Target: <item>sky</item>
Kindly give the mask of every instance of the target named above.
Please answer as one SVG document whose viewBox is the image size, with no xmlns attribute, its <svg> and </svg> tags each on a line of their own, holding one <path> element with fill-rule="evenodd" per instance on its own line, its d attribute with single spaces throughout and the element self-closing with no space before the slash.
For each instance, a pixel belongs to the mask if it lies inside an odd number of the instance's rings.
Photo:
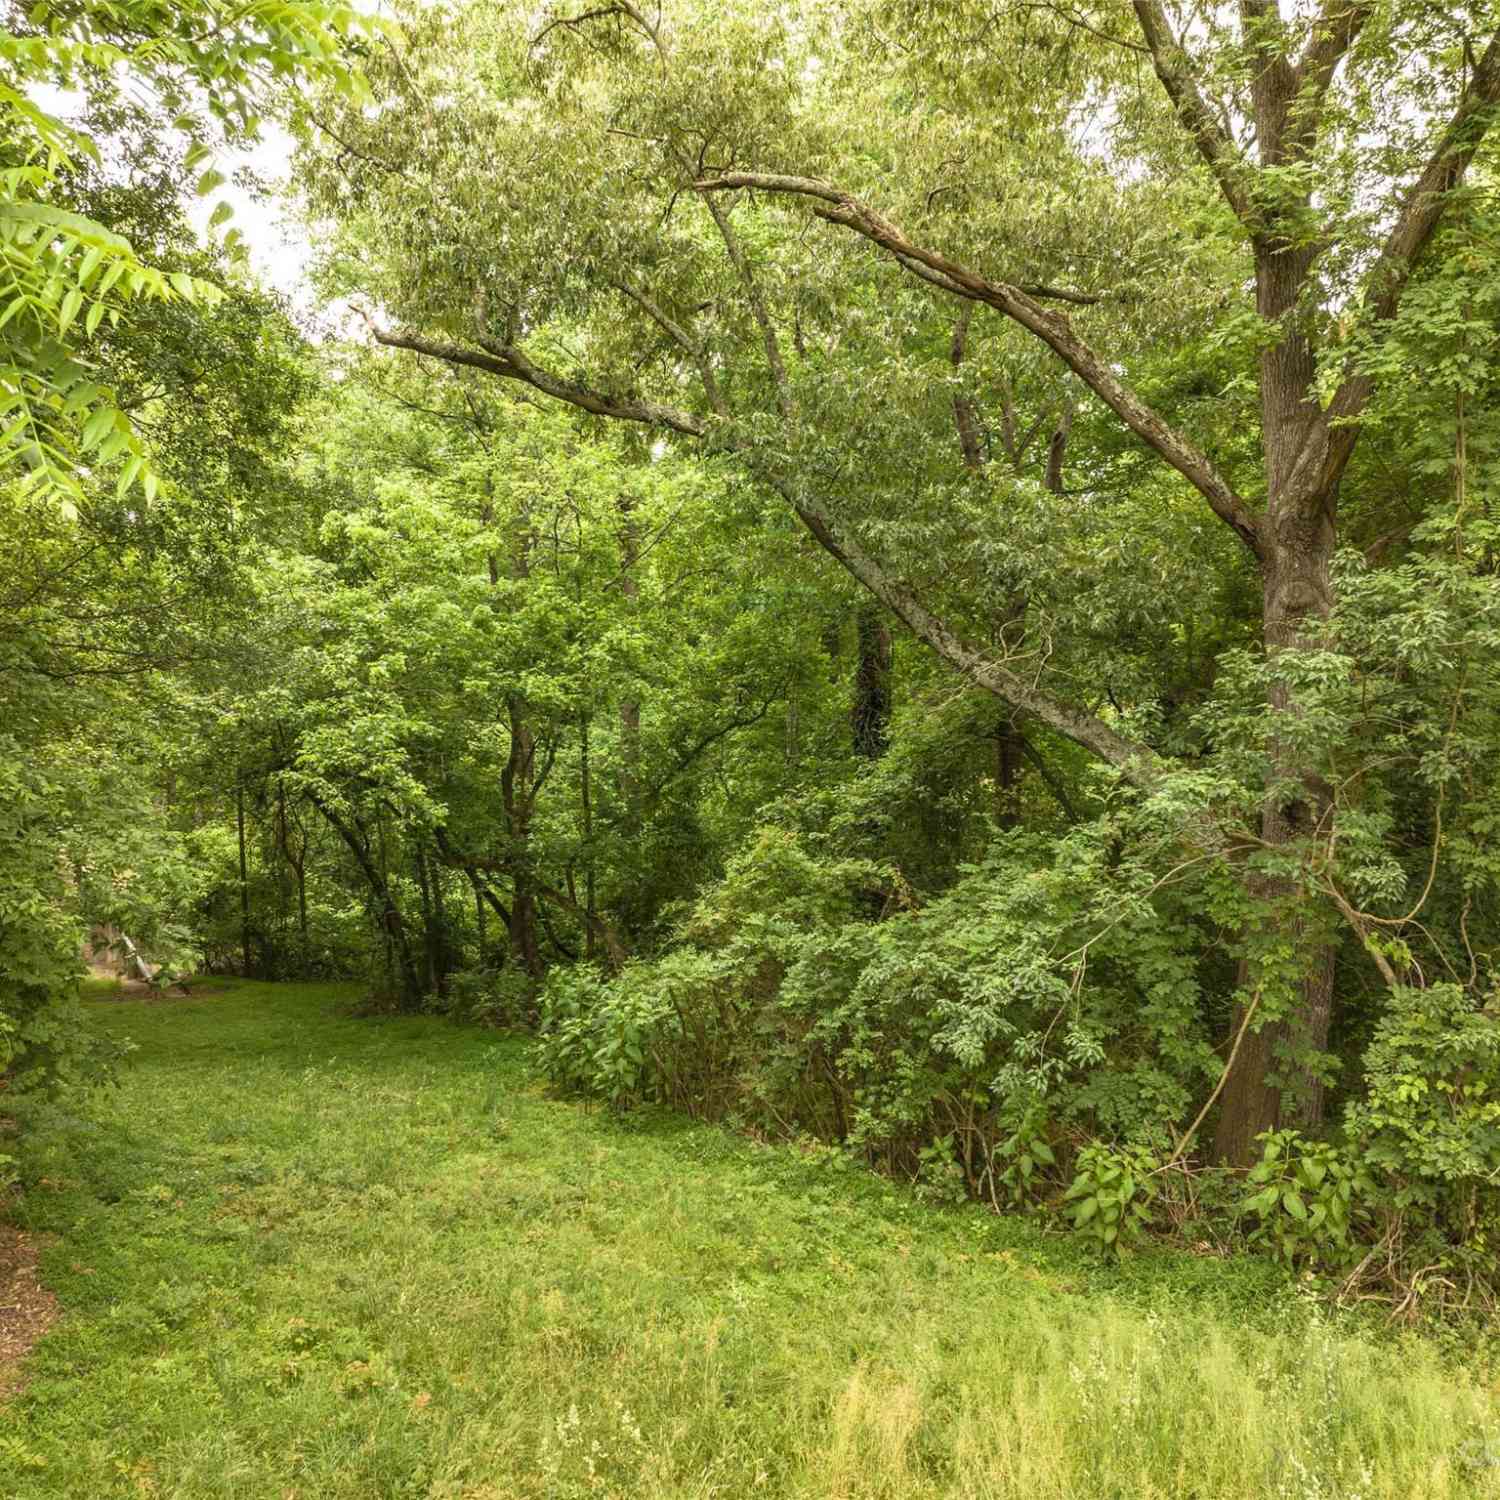
<svg viewBox="0 0 1500 1500">
<path fill-rule="evenodd" d="M 242 232 L 252 268 L 266 284 L 286 294 L 300 308 L 311 305 L 313 296 L 305 274 L 311 250 L 303 227 L 290 218 L 275 196 L 259 201 L 235 180 L 242 169 L 248 168 L 267 183 L 280 185 L 288 178 L 293 144 L 290 136 L 277 122 L 269 121 L 263 126 L 260 140 L 251 148 L 222 152 L 209 163 L 227 178 L 220 188 L 203 198 L 187 197 L 189 219 L 201 236 L 208 237 L 208 219 L 219 201 L 228 201 L 235 213 L 225 228 L 236 227 Z M 84 101 L 78 92 L 35 82 L 26 91 L 38 106 L 66 120 L 76 119 Z"/>
<path fill-rule="evenodd" d="M 285 295 L 299 314 L 308 315 L 318 311 L 318 302 L 306 274 L 312 251 L 305 229 L 275 193 L 259 199 L 239 184 L 238 174 L 246 168 L 266 184 L 281 187 L 289 175 L 293 140 L 280 125 L 270 120 L 263 126 L 261 138 L 251 149 L 226 152 L 216 158 L 214 165 L 229 180 L 208 196 L 190 201 L 189 218 L 201 235 L 208 236 L 208 218 L 219 201 L 228 201 L 235 213 L 225 228 L 236 227 L 241 231 L 251 267 L 262 282 Z"/>
</svg>

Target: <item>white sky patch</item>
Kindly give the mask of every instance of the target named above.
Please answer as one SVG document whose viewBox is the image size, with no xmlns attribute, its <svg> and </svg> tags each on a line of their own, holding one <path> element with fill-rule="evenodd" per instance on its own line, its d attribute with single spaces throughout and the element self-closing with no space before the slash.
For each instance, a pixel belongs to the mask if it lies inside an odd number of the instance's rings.
<svg viewBox="0 0 1500 1500">
<path fill-rule="evenodd" d="M 220 153 L 213 165 L 229 180 L 203 198 L 191 197 L 187 216 L 201 238 L 210 238 L 209 218 L 218 202 L 228 202 L 234 213 L 225 228 L 238 228 L 243 236 L 248 261 L 259 281 L 284 294 L 299 312 L 312 310 L 316 302 L 306 277 L 312 249 L 304 226 L 286 210 L 283 191 L 289 172 L 293 142 L 286 130 L 272 120 L 262 127 L 260 140 L 249 148 Z M 238 178 L 245 170 L 254 175 L 266 191 L 258 194 L 244 187 Z"/>
<path fill-rule="evenodd" d="M 197 169 L 198 174 L 212 166 L 228 180 L 202 198 L 195 195 L 191 179 L 181 184 L 188 220 L 200 239 L 206 241 L 232 227 L 240 229 L 251 268 L 260 281 L 287 296 L 299 311 L 310 309 L 315 301 L 306 274 L 312 251 L 304 227 L 284 211 L 281 201 L 290 169 L 293 141 L 288 132 L 274 120 L 263 123 L 259 141 L 247 147 L 221 151 Z M 77 123 L 85 106 L 81 93 L 38 82 L 27 89 L 28 96 L 45 111 L 64 121 Z M 95 142 L 107 166 L 129 171 L 117 142 L 102 137 Z M 231 220 L 218 231 L 209 231 L 209 218 L 220 201 L 227 201 L 234 211 Z M 264 196 L 250 191 L 236 179 L 247 168 L 268 189 Z"/>
</svg>

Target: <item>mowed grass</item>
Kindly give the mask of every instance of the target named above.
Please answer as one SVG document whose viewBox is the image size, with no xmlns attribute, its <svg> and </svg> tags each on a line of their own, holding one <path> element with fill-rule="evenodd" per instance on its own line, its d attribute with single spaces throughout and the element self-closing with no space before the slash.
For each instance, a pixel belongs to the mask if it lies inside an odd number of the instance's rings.
<svg viewBox="0 0 1500 1500">
<path fill-rule="evenodd" d="M 1414 1338 L 1394 1340 L 1327 1317 L 1266 1265 L 1161 1254 L 1103 1267 L 1074 1243 L 980 1211 L 942 1211 L 827 1155 L 768 1148 L 669 1117 L 624 1118 L 549 1098 L 528 1067 L 525 1044 L 432 1019 L 353 1020 L 347 987 L 239 985 L 189 1001 L 90 1003 L 91 1024 L 135 1045 L 117 1085 L 71 1115 L 38 1111 L 25 1150 L 26 1189 L 11 1216 L 53 1237 L 42 1263 L 66 1315 L 31 1357 L 29 1390 L 0 1414 L 0 1495 L 22 1499 L 134 1496 L 294 1500 L 389 1497 L 1001 1497 L 1430 1497 L 1500 1494 L 1500 1413 L 1488 1373 Z"/>
</svg>

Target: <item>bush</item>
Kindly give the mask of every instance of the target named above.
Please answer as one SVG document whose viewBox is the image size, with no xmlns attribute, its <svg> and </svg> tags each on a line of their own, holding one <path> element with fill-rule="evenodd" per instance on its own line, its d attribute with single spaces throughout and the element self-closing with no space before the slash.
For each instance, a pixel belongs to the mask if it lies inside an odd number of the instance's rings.
<svg viewBox="0 0 1500 1500">
<path fill-rule="evenodd" d="M 535 985 L 530 977 L 518 969 L 481 968 L 454 972 L 448 976 L 446 998 L 428 997 L 432 1007 L 461 1019 L 503 1029 L 531 1026 L 535 1018 Z"/>
<path fill-rule="evenodd" d="M 924 1180 L 937 1192 L 951 1178 L 967 1193 L 998 1203 L 1042 1202 L 1061 1193 L 1075 1144 L 1091 1136 L 1143 1140 L 1161 1118 L 1179 1115 L 1214 1064 L 1199 1019 L 1202 998 L 1192 929 L 1168 903 L 1114 897 L 1109 930 L 1089 947 L 1087 970 L 1067 957 L 1098 923 L 1076 856 L 1094 852 L 1084 841 L 1038 870 L 1043 841 L 1010 838 L 939 900 L 921 909 L 894 869 L 866 860 L 819 856 L 811 836 L 778 829 L 761 833 L 687 918 L 678 945 L 654 963 L 633 963 L 611 981 L 577 969 L 553 972 L 543 993 L 542 1059 L 558 1086 L 609 1099 L 620 1107 L 652 1099 L 769 1134 L 837 1141 L 885 1170 Z M 1105 1055 L 1104 1040 L 1122 1033 L 1130 1040 Z"/>
<path fill-rule="evenodd" d="M 1266 1249 L 1288 1263 L 1347 1270 L 1359 1254 L 1353 1232 L 1356 1219 L 1373 1212 L 1377 1189 L 1356 1151 L 1329 1143 L 1310 1141 L 1291 1129 L 1262 1134 L 1262 1157 L 1246 1178 L 1251 1191 L 1243 1199 L 1239 1208 L 1247 1223 L 1249 1244 Z"/>
<path fill-rule="evenodd" d="M 1006 834 L 947 891 L 924 907 L 888 865 L 824 853 L 815 830 L 764 830 L 690 913 L 673 948 L 610 979 L 583 968 L 554 971 L 543 990 L 542 1062 L 558 1086 L 627 1107 L 653 1100 L 772 1136 L 831 1142 L 941 1198 L 961 1196 L 1064 1216 L 1109 1253 L 1150 1231 L 1255 1247 L 1360 1296 L 1379 1296 L 1406 1310 L 1421 1298 L 1462 1304 L 1491 1297 L 1500 1222 L 1500 1006 L 1482 1007 L 1457 984 L 1380 991 L 1371 1005 L 1363 1087 L 1328 1140 L 1283 1130 L 1267 1134 L 1248 1180 L 1163 1151 L 1222 1074 L 1211 1043 L 1233 996 L 1232 956 L 1205 942 L 1204 912 L 1220 909 L 1223 928 L 1245 921 L 1227 892 L 1233 877 L 1205 862 L 1199 885 L 1173 884 L 1131 858 L 1122 822 L 1104 819 L 1055 839 Z"/>
<path fill-rule="evenodd" d="M 1346 1112 L 1346 1136 L 1375 1184 L 1385 1254 L 1361 1265 L 1353 1282 L 1378 1278 L 1397 1293 L 1398 1305 L 1412 1307 L 1420 1296 L 1460 1305 L 1492 1300 L 1500 1236 L 1500 1017 L 1494 993 L 1485 1005 L 1456 984 L 1442 983 L 1423 989 L 1404 987 L 1392 990 L 1365 1055 L 1365 1092 Z"/>
</svg>

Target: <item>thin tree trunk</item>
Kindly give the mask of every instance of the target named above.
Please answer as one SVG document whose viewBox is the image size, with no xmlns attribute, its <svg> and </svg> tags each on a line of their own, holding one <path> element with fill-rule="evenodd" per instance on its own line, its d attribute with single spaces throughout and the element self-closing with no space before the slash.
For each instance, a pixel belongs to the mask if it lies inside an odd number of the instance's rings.
<svg viewBox="0 0 1500 1500">
<path fill-rule="evenodd" d="M 449 939 L 449 932 L 442 881 L 442 869 L 440 864 L 428 863 L 429 878 L 432 892 L 432 905 L 436 923 L 435 968 L 435 986 L 440 997 L 446 997 L 448 990 L 448 978 L 452 966 Z"/>
<path fill-rule="evenodd" d="M 388 947 L 399 966 L 403 1003 L 414 1006 L 420 999 L 422 992 L 420 977 L 406 927 L 382 866 L 377 866 L 371 854 L 369 842 L 357 820 L 347 823 L 316 795 L 309 793 L 309 800 L 334 830 L 348 849 L 364 877 L 371 892 L 379 923 Z"/>
<path fill-rule="evenodd" d="M 250 908 L 243 781 L 239 781 L 236 788 L 236 802 L 241 924 L 242 974 L 247 978 L 252 977 L 252 952 Z"/>
<path fill-rule="evenodd" d="M 627 697 L 620 703 L 620 717 L 622 745 L 620 787 L 628 828 L 633 831 L 639 828 L 641 820 L 640 798 L 641 712 L 639 701 Z M 617 502 L 621 520 L 619 539 L 621 558 L 620 590 L 634 611 L 638 606 L 639 588 L 636 573 L 639 561 L 639 531 L 634 517 L 635 499 L 622 494 Z"/>
<path fill-rule="evenodd" d="M 585 955 L 592 960 L 595 950 L 594 929 L 593 925 L 596 913 L 596 897 L 593 840 L 593 822 L 590 753 L 590 719 L 586 713 L 580 720 L 580 787 L 585 853 L 585 908 L 588 918 L 585 928 Z"/>
<path fill-rule="evenodd" d="M 426 958 L 428 991 L 436 994 L 438 987 L 437 938 L 431 891 L 426 861 L 419 842 L 413 845 L 412 864 L 417 877 L 423 925 L 423 945 Z"/>
<path fill-rule="evenodd" d="M 479 960 L 478 968 L 484 969 L 488 964 L 488 916 L 481 883 L 477 875 L 471 871 L 467 872 L 474 896 Z"/>
<path fill-rule="evenodd" d="M 859 603 L 857 614 L 858 655 L 852 712 L 853 745 L 856 756 L 871 760 L 880 758 L 888 747 L 891 704 L 892 641 L 882 608 L 873 599 Z"/>
<path fill-rule="evenodd" d="M 1020 776 L 1023 753 L 1022 737 L 1011 717 L 1007 715 L 1000 720 L 995 730 L 997 787 L 998 795 L 997 820 L 1000 828 L 1008 830 L 1021 825 Z"/>
<path fill-rule="evenodd" d="M 530 865 L 530 829 L 535 740 L 526 722 L 520 698 L 512 696 L 509 704 L 510 750 L 502 776 L 502 799 L 506 813 L 510 846 L 508 856 L 512 879 L 510 947 L 532 978 L 539 979 L 545 970 L 538 940 L 534 883 Z"/>
</svg>

